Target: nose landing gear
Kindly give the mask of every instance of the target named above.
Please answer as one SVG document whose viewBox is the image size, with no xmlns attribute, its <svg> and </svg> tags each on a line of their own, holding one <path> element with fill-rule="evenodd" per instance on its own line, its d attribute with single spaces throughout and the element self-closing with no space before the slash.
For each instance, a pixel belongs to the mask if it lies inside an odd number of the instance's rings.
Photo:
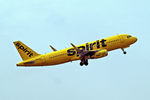
<svg viewBox="0 0 150 100">
<path fill-rule="evenodd" d="M 123 54 L 127 54 L 127 52 L 123 49 L 125 48 L 121 48 L 121 49 L 123 52 Z"/>
</svg>

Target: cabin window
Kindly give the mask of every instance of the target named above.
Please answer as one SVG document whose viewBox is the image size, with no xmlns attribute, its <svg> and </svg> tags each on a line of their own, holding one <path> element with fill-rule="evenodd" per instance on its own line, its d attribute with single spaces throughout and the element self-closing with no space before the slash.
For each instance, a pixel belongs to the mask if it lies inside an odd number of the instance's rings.
<svg viewBox="0 0 150 100">
<path fill-rule="evenodd" d="M 126 37 L 129 38 L 133 36 L 129 35 Z"/>
</svg>

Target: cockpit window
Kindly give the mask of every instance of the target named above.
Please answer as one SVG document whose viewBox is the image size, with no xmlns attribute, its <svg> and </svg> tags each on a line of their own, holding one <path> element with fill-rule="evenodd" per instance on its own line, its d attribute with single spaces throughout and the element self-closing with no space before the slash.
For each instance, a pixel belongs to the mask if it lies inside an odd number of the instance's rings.
<svg viewBox="0 0 150 100">
<path fill-rule="evenodd" d="M 133 36 L 129 35 L 126 37 L 129 38 Z"/>
</svg>

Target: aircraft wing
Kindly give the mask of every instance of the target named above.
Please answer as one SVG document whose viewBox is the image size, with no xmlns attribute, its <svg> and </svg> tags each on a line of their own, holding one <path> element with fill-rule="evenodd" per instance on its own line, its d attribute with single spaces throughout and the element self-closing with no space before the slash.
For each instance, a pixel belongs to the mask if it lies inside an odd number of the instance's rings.
<svg viewBox="0 0 150 100">
<path fill-rule="evenodd" d="M 78 54 L 80 57 L 81 58 L 84 56 L 89 56 L 90 55 L 91 56 L 100 50 L 86 50 L 88 51 L 78 49 L 75 45 L 71 43 L 71 44 L 78 53 Z"/>
<path fill-rule="evenodd" d="M 78 53 L 77 53 L 80 57 L 81 61 L 80 65 L 82 66 L 83 64 L 88 65 L 88 56 L 90 56 L 90 58 L 94 58 L 94 54 L 99 51 L 101 50 L 86 50 L 88 51 L 78 49 L 75 45 L 71 43 L 71 44 Z"/>
</svg>

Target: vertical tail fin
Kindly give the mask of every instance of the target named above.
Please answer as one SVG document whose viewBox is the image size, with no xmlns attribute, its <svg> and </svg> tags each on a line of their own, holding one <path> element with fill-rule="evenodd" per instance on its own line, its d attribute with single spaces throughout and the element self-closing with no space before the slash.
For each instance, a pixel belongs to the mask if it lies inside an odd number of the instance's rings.
<svg viewBox="0 0 150 100">
<path fill-rule="evenodd" d="M 20 41 L 17 41 L 13 42 L 16 47 L 16 48 L 18 51 L 22 59 L 22 60 L 26 60 L 37 56 L 40 55 L 34 51 Z"/>
</svg>

